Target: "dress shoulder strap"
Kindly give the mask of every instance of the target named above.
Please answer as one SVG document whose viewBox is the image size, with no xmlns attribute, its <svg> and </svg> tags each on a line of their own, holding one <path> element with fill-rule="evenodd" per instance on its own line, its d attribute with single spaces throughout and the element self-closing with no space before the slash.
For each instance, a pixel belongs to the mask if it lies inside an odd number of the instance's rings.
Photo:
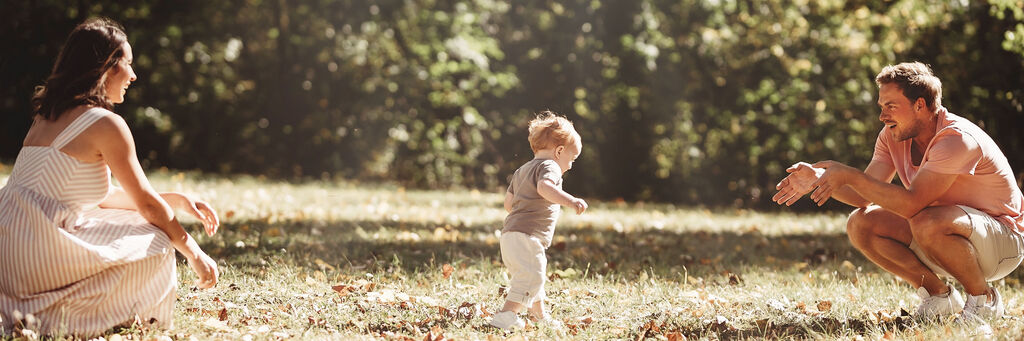
<svg viewBox="0 0 1024 341">
<path fill-rule="evenodd" d="M 52 148 L 60 149 L 79 135 L 83 131 L 99 119 L 103 117 L 106 111 L 105 109 L 95 107 L 87 110 L 81 114 L 58 135 L 51 144 Z"/>
</svg>

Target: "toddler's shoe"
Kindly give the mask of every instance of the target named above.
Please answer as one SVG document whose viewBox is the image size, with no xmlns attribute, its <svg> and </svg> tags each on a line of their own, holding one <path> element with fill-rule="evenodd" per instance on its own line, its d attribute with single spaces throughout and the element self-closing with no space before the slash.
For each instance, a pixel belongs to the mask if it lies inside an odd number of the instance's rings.
<svg viewBox="0 0 1024 341">
<path fill-rule="evenodd" d="M 506 330 L 521 329 L 525 327 L 525 322 L 520 319 L 515 312 L 509 311 L 505 311 L 494 314 L 489 324 L 495 327 Z"/>
<path fill-rule="evenodd" d="M 561 331 L 565 329 L 565 325 L 560 321 L 556 319 L 551 318 L 551 315 L 545 312 L 543 316 L 539 317 L 535 316 L 530 316 L 535 320 L 536 324 L 541 325 L 546 325 L 548 328 Z"/>
</svg>

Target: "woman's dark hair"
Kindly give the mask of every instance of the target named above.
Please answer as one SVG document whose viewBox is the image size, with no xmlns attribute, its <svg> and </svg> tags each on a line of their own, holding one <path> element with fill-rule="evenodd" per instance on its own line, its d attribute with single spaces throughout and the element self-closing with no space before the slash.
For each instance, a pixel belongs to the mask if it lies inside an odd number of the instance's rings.
<svg viewBox="0 0 1024 341">
<path fill-rule="evenodd" d="M 114 105 L 107 99 L 104 85 L 107 73 L 124 55 L 123 44 L 128 40 L 121 25 L 109 19 L 103 18 L 91 18 L 76 27 L 69 35 L 57 58 L 50 75 L 42 86 L 37 86 L 31 101 L 34 115 L 39 115 L 48 120 L 55 120 L 68 109 L 81 105 L 93 105 L 112 110 Z"/>
</svg>

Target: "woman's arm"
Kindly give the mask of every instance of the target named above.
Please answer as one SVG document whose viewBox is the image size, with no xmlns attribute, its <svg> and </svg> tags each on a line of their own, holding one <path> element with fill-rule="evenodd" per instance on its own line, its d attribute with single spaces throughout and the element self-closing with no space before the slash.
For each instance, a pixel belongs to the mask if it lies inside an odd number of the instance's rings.
<svg viewBox="0 0 1024 341">
<path fill-rule="evenodd" d="M 128 126 L 120 116 L 109 114 L 99 120 L 84 133 L 87 143 L 91 142 L 110 169 L 113 175 L 123 187 L 124 196 L 114 193 L 113 203 L 128 206 L 124 200 L 125 195 L 141 216 L 167 234 L 176 250 L 182 253 L 200 278 L 199 287 L 212 287 L 216 282 L 218 277 L 216 264 L 201 250 L 196 242 L 184 229 L 176 219 L 170 205 L 152 188 L 141 167 L 136 156 L 134 142 Z"/>
<path fill-rule="evenodd" d="M 158 194 L 172 209 L 185 211 L 196 218 L 202 223 L 207 234 L 211 236 L 216 232 L 219 225 L 219 219 L 214 208 L 205 202 L 193 199 L 185 194 L 173 192 L 163 192 Z M 123 188 L 116 186 L 110 186 L 110 190 L 106 198 L 98 206 L 102 208 L 125 209 L 138 211 L 138 207 Z"/>
</svg>

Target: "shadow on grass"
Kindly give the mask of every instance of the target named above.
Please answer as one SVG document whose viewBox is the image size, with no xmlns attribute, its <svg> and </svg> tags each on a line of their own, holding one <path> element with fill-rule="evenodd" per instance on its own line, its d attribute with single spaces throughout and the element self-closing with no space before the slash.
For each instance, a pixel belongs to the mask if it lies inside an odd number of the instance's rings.
<svg viewBox="0 0 1024 341">
<path fill-rule="evenodd" d="M 871 331 L 884 331 L 897 332 L 920 326 L 927 322 L 916 321 L 908 315 L 902 315 L 885 322 L 871 323 L 867 321 L 854 319 L 844 320 L 828 317 L 816 319 L 805 323 L 789 323 L 781 324 L 770 322 L 766 319 L 758 322 L 756 326 L 749 328 L 735 328 L 725 324 L 709 323 L 698 326 L 677 327 L 667 323 L 660 325 L 649 323 L 642 327 L 640 331 L 631 336 L 635 339 L 642 339 L 675 333 L 684 336 L 688 339 L 703 339 L 707 338 L 730 339 L 745 339 L 754 337 L 774 339 L 787 338 L 808 338 L 835 337 L 840 335 L 861 334 Z"/>
<path fill-rule="evenodd" d="M 623 233 L 605 229 L 561 227 L 547 253 L 550 269 L 574 269 L 592 275 L 615 275 L 627 278 L 646 273 L 670 279 L 683 275 L 696 276 L 736 273 L 745 268 L 759 268 L 769 271 L 806 267 L 837 268 L 844 260 L 869 272 L 878 270 L 854 249 L 843 234 L 797 235 L 768 236 L 757 232 L 733 232 L 711 233 L 700 231 L 677 232 L 662 230 L 647 230 Z M 208 253 L 229 262 L 244 261 L 255 255 L 279 255 L 295 261 L 295 265 L 316 269 L 324 263 L 342 271 L 354 267 L 366 272 L 380 271 L 382 267 L 398 267 L 411 272 L 434 268 L 446 263 L 501 263 L 495 230 L 500 229 L 495 223 L 447 228 L 425 223 L 366 221 L 340 221 L 327 224 L 301 221 L 272 224 L 259 221 L 226 223 L 217 238 L 204 238 L 200 242 Z M 235 246 L 240 240 L 245 247 Z"/>
<path fill-rule="evenodd" d="M 711 233 L 700 231 L 645 230 L 627 233 L 584 227 L 561 227 L 556 233 L 562 237 L 548 249 L 549 273 L 571 268 L 578 272 L 572 278 L 612 278 L 623 281 L 633 281 L 646 274 L 682 284 L 690 277 L 701 277 L 699 285 L 712 286 L 744 285 L 742 276 L 750 272 L 787 271 L 830 273 L 852 265 L 860 269 L 847 276 L 861 276 L 885 273 L 869 262 L 850 245 L 845 234 L 817 234 L 765 235 L 756 231 Z M 367 273 L 388 273 L 400 270 L 407 273 L 440 272 L 441 264 L 460 264 L 468 266 L 499 266 L 501 261 L 495 233 L 499 224 L 482 224 L 444 228 L 435 224 L 394 221 L 340 221 L 328 223 L 301 221 L 271 224 L 261 221 L 227 223 L 216 238 L 203 238 L 200 243 L 210 255 L 246 274 L 259 278 L 269 266 L 265 259 L 275 259 L 308 272 L 319 271 L 357 276 Z M 632 328 L 634 338 L 674 332 L 690 338 L 708 337 L 712 333 L 718 337 L 731 339 L 753 337 L 807 337 L 869 333 L 873 331 L 899 331 L 918 324 L 906 316 L 889 317 L 885 322 L 819 316 L 792 323 L 778 324 L 766 320 L 744 326 L 733 326 L 728 323 L 704 322 L 683 319 Z"/>
</svg>

